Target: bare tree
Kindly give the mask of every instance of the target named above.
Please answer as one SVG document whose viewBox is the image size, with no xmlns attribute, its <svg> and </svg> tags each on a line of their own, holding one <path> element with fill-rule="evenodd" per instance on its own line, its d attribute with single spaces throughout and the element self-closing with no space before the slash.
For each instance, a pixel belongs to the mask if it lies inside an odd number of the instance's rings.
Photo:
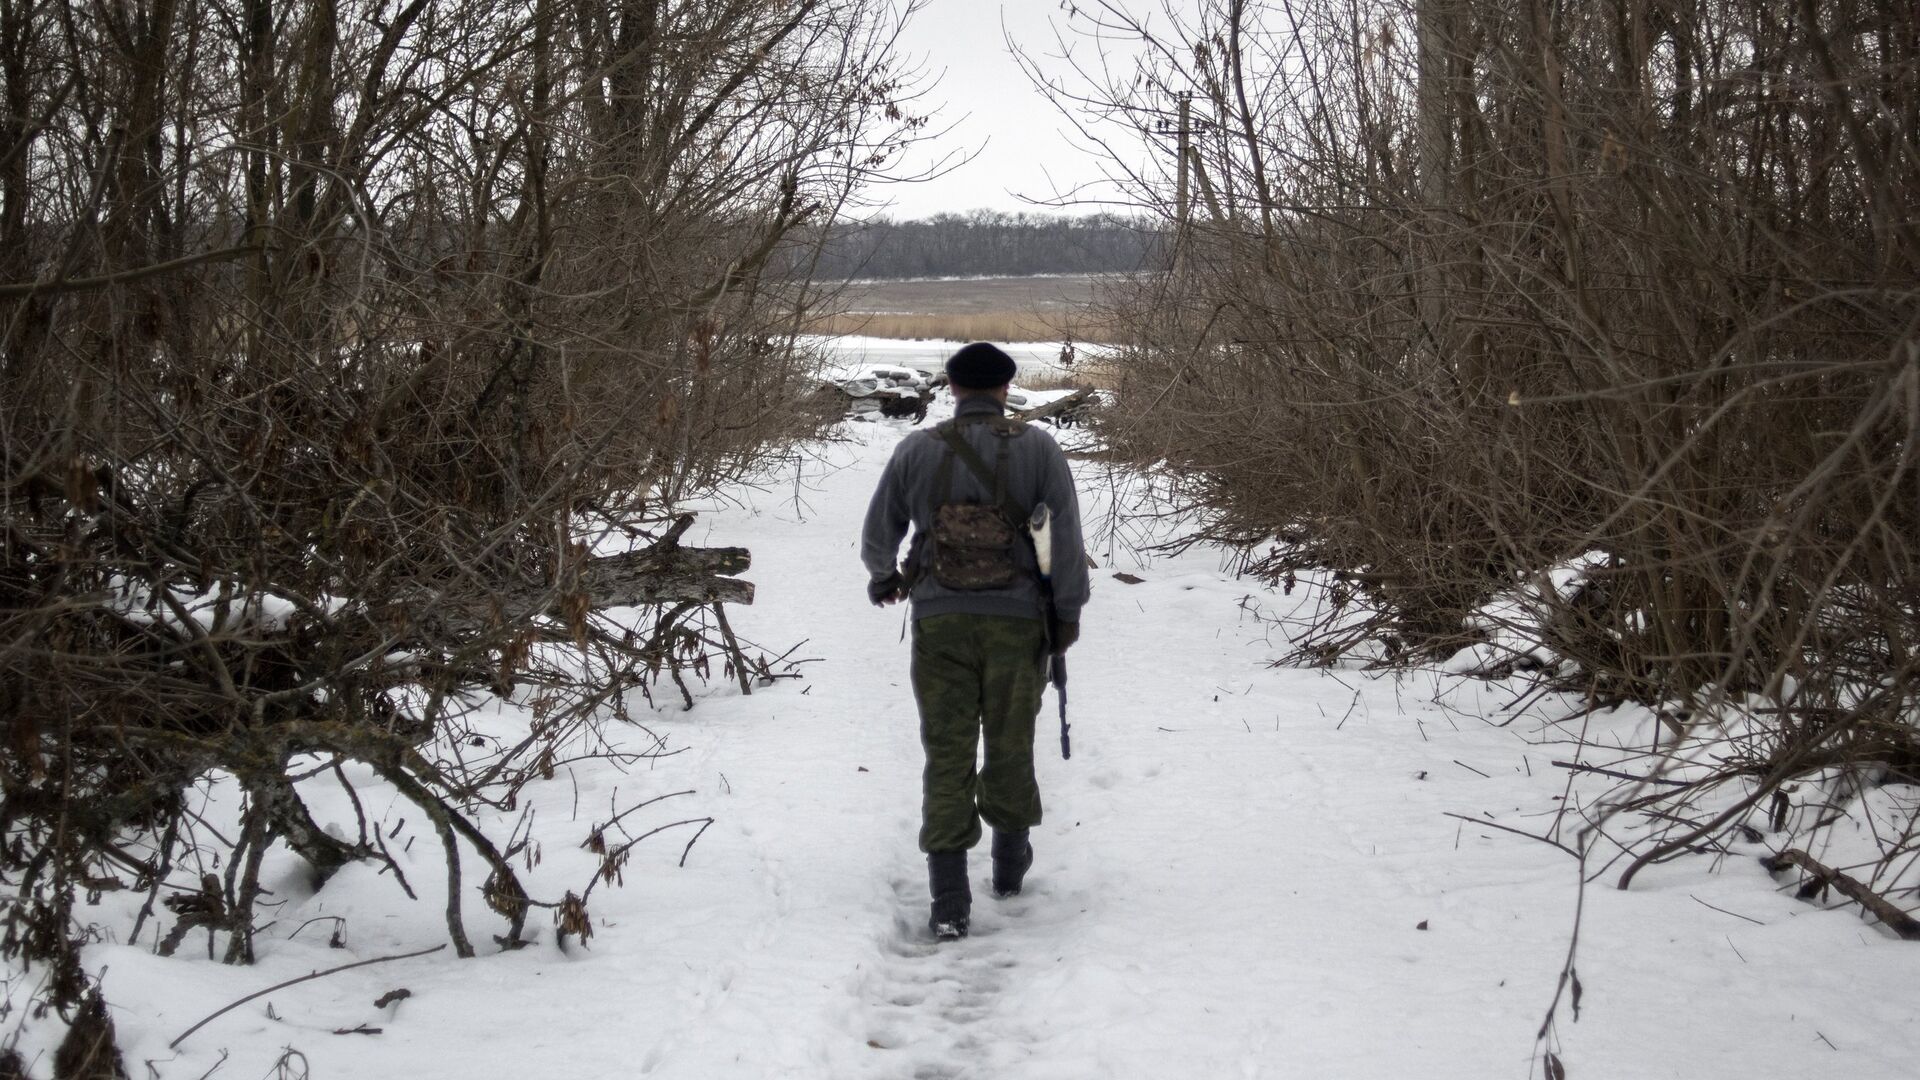
<svg viewBox="0 0 1920 1080">
<path fill-rule="evenodd" d="M 563 933 L 586 933 L 585 889 L 540 901 L 520 883 L 513 838 L 491 837 L 478 822 L 552 769 L 557 747 L 624 713 L 624 696 L 718 666 L 747 686 L 749 661 L 721 606 L 750 599 L 745 552 L 682 549 L 684 499 L 756 471 L 820 422 L 792 406 L 812 361 L 793 344 L 809 285 L 789 258 L 919 127 L 901 108 L 915 89 L 890 52 L 900 12 L 876 0 L 617 0 L 320 0 L 7 0 L 0 4 L 0 68 L 9 115 L 0 137 L 0 700 L 9 742 L 0 758 L 4 955 L 51 966 L 50 998 L 65 1011 L 83 999 L 74 896 L 104 889 L 142 889 L 175 914 L 167 949 L 197 926 L 223 937 L 228 961 L 249 960 L 262 855 L 284 842 L 324 877 L 351 860 L 386 860 L 377 828 L 331 837 L 307 814 L 291 762 L 349 784 L 341 763 L 360 762 L 429 818 L 447 850 L 447 927 L 457 952 L 470 956 L 459 851 L 473 851 L 490 870 L 479 890 L 514 945 L 532 908 L 551 907 Z M 215 840 L 184 816 L 188 792 L 218 770 L 237 779 L 246 803 L 215 874 L 182 880 Z M 477 756 L 462 749 L 473 704 L 532 679 L 537 724 L 522 743 Z M 638 604 L 643 616 L 611 623 L 600 610 Z"/>
</svg>

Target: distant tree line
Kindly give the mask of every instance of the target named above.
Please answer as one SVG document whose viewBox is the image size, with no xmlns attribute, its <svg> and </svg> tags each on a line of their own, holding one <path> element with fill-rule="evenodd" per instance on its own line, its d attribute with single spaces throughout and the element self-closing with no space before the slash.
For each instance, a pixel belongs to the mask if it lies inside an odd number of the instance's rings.
<svg viewBox="0 0 1920 1080">
<path fill-rule="evenodd" d="M 925 219 L 898 220 L 882 217 L 869 222 L 836 224 L 829 232 L 818 270 L 819 277 L 900 278 L 955 275 L 1010 276 L 1042 274 L 1127 272 L 1139 269 L 1154 258 L 1162 235 L 1158 227 L 1138 219 L 1107 214 L 1080 217 L 976 210 L 964 213 L 941 213 Z"/>
</svg>

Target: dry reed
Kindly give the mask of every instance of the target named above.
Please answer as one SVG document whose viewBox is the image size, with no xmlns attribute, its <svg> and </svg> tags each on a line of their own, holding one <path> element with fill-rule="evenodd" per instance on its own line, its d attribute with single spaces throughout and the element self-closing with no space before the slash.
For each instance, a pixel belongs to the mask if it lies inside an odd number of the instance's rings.
<svg viewBox="0 0 1920 1080">
<path fill-rule="evenodd" d="M 1094 312 L 1049 312 L 1004 310 L 983 312 L 953 313 L 845 312 L 824 316 L 810 327 L 813 332 L 832 335 L 859 335 L 902 340 L 931 340 L 1025 342 L 1066 340 L 1108 343 L 1118 340 L 1112 320 Z"/>
</svg>

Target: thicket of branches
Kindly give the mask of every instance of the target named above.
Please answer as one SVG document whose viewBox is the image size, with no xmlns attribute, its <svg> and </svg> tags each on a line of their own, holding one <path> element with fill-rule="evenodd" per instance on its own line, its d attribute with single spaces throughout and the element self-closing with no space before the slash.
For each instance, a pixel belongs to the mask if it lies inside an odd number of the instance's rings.
<svg viewBox="0 0 1920 1080">
<path fill-rule="evenodd" d="M 1165 466 L 1228 540 L 1288 539 L 1260 568 L 1279 579 L 1310 566 L 1337 570 L 1329 617 L 1302 654 L 1322 661 L 1363 648 L 1391 662 L 1442 656 L 1486 638 L 1482 605 L 1502 594 L 1529 596 L 1529 615 L 1596 704 L 1630 700 L 1662 708 L 1674 727 L 1745 717 L 1710 777 L 1668 793 L 1669 834 L 1643 848 L 1634 869 L 1737 826 L 1794 778 L 1828 766 L 1878 761 L 1911 778 L 1920 759 L 1920 583 L 1913 552 L 1920 516 L 1920 9 L 1903 0 L 1620 0 L 1581 4 L 1463 0 L 1207 0 L 1192 16 L 1170 8 L 1149 35 L 1109 4 L 1093 9 L 1099 32 L 1142 42 L 1140 71 L 1091 72 L 1083 104 L 1123 118 L 1166 153 L 1164 169 L 1133 177 L 1141 203 L 1184 231 L 1170 274 L 1143 275 L 1112 304 L 1131 339 L 1113 369 L 1126 407 L 1109 415 L 1104 434 L 1126 458 Z M 1192 95 L 1187 203 L 1180 204 L 1175 160 L 1180 94 Z M 1690 815 L 1684 806 L 1732 779 L 1726 806 Z M 1546 585 L 1549 571 L 1590 563 L 1578 589 Z"/>
<path fill-rule="evenodd" d="M 711 586 L 675 584 L 677 503 L 758 467 L 817 422 L 792 408 L 809 363 L 789 341 L 806 278 L 763 274 L 917 129 L 890 52 L 898 11 L 879 0 L 99 0 L 0 1 L 0 455 L 0 705 L 4 956 L 50 966 L 49 998 L 65 1010 L 83 995 L 77 896 L 138 889 L 188 925 L 216 933 L 230 962 L 250 959 L 261 856 L 276 842 L 292 846 L 322 878 L 352 860 L 385 860 L 378 830 L 338 837 L 317 828 L 288 769 L 321 776 L 357 762 L 426 814 L 449 851 L 473 851 L 491 871 L 480 890 L 514 944 L 533 905 L 556 907 L 563 933 L 587 927 L 576 898 L 533 899 L 514 873 L 511 843 L 476 826 L 478 810 L 513 806 L 517 791 L 651 680 L 742 659 Z M 518 746 L 467 750 L 462 719 L 483 696 L 532 682 L 536 721 Z M 592 555 L 601 538 L 654 547 L 626 567 L 653 608 L 616 626 L 599 614 Z M 216 773 L 244 790 L 238 833 L 225 842 L 193 821 L 190 791 Z M 457 952 L 473 952 L 461 918 L 460 859 L 448 858 L 447 919 Z"/>
</svg>

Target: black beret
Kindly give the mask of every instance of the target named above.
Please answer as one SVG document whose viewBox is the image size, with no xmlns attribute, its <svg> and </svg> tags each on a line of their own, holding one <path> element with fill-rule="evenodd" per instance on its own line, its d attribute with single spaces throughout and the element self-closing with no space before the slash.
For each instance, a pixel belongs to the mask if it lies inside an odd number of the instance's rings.
<svg viewBox="0 0 1920 1080">
<path fill-rule="evenodd" d="M 992 389 L 1010 384 L 1016 373 L 1016 364 L 1004 351 L 989 343 L 977 342 L 964 346 L 946 361 L 945 370 L 953 385 L 970 389 Z"/>
</svg>

